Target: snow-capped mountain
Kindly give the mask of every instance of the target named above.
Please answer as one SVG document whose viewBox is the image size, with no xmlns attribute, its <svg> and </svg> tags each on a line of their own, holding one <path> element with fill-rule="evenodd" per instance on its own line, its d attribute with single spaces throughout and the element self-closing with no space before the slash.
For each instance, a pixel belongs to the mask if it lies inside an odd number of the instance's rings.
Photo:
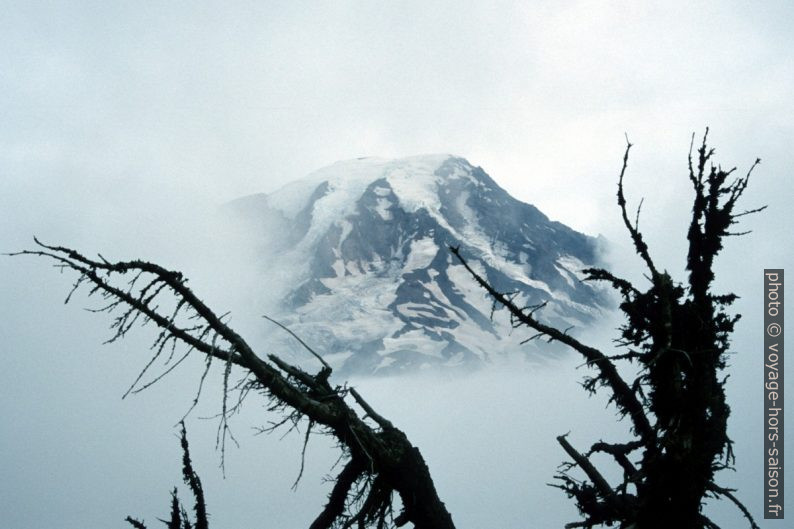
<svg viewBox="0 0 794 529">
<path fill-rule="evenodd" d="M 607 302 L 601 290 L 579 280 L 581 269 L 598 263 L 599 241 L 550 220 L 535 207 L 512 198 L 481 169 L 461 158 L 445 155 L 430 155 L 391 160 L 367 158 L 335 163 L 271 194 L 247 196 L 231 204 L 261 238 L 267 282 L 262 288 L 278 301 L 277 316 L 338 369 L 373 374 L 435 366 L 475 366 L 519 350 L 526 354 L 527 346 L 519 346 L 522 336 L 512 335 L 504 310 L 491 317 L 492 303 L 450 252 L 449 245 L 460 246 L 461 252 L 499 291 L 520 292 L 517 300 L 526 305 L 548 302 L 538 317 L 559 327 L 581 327 L 593 321 Z"/>
</svg>

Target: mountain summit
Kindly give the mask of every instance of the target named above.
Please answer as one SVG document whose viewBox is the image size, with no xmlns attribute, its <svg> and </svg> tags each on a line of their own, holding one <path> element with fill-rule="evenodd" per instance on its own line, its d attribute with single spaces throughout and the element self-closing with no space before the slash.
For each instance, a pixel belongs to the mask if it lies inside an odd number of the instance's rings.
<svg viewBox="0 0 794 529">
<path fill-rule="evenodd" d="M 601 291 L 579 280 L 580 270 L 598 263 L 599 241 L 551 220 L 535 207 L 512 198 L 483 171 L 462 158 L 446 155 L 428 155 L 391 160 L 368 158 L 337 162 L 273 193 L 243 197 L 231 206 L 254 226 L 266 256 L 268 289 L 278 301 L 279 317 L 339 370 L 369 373 L 385 373 L 437 366 L 475 366 L 518 351 L 521 338 L 511 335 L 506 317 L 492 314 L 491 302 L 449 251 L 448 245 L 460 245 L 461 252 L 498 290 L 518 293 L 517 300 L 526 305 L 548 303 L 538 314 L 541 319 L 559 327 L 582 326 L 592 322 L 607 303 Z"/>
</svg>

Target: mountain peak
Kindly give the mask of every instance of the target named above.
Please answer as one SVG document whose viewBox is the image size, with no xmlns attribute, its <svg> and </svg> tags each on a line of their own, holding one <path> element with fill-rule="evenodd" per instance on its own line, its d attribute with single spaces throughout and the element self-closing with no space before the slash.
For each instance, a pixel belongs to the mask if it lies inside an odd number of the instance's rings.
<svg viewBox="0 0 794 529">
<path fill-rule="evenodd" d="M 402 189 L 405 195 L 414 195 L 420 190 L 432 193 L 432 186 L 439 177 L 438 170 L 444 165 L 453 161 L 471 167 L 465 159 L 447 154 L 429 154 L 423 155 L 392 159 L 373 157 L 358 158 L 340 161 L 314 171 L 305 177 L 287 185 L 269 195 L 270 206 L 282 211 L 288 217 L 293 217 L 302 210 L 313 191 L 323 184 L 334 194 L 339 205 L 347 204 L 361 196 L 369 184 L 380 179 L 385 179 Z M 342 214 L 335 210 L 333 214 Z"/>
<path fill-rule="evenodd" d="M 337 367 L 366 372 L 389 372 L 435 365 L 470 366 L 493 360 L 495 352 L 517 349 L 509 344 L 509 324 L 490 317 L 491 302 L 446 248 L 455 244 L 499 291 L 517 292 L 517 301 L 525 305 L 547 303 L 542 316 L 550 323 L 564 327 L 588 324 L 606 303 L 601 293 L 579 280 L 581 269 L 598 263 L 598 241 L 551 220 L 533 206 L 514 199 L 479 168 L 464 159 L 443 153 L 395 159 L 363 158 L 338 162 L 247 204 L 245 214 L 269 230 L 267 263 L 270 289 L 277 291 L 283 319 L 327 354 Z"/>
</svg>

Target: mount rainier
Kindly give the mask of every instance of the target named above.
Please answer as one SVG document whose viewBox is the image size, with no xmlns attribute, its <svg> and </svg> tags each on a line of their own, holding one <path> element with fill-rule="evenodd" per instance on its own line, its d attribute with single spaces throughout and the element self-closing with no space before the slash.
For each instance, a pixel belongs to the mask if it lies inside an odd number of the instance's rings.
<svg viewBox="0 0 794 529">
<path fill-rule="evenodd" d="M 562 328 L 585 326 L 595 321 L 610 302 L 601 288 L 580 281 L 582 268 L 599 264 L 600 239 L 587 236 L 549 219 L 535 207 L 512 198 L 483 171 L 462 158 L 445 155 L 429 155 L 392 160 L 365 158 L 340 162 L 319 170 L 273 193 L 247 196 L 229 205 L 256 236 L 267 283 L 261 289 L 276 301 L 275 316 L 299 335 L 339 371 L 361 373 L 388 373 L 442 366 L 470 368 L 514 355 L 549 354 L 544 343 L 534 349 L 520 343 L 526 336 L 513 335 L 505 311 L 492 312 L 492 303 L 447 248 L 458 245 L 468 261 L 500 291 L 518 292 L 517 301 L 524 305 L 548 303 L 537 315 L 542 320 Z M 288 337 L 274 332 L 272 339 L 288 343 Z"/>
</svg>

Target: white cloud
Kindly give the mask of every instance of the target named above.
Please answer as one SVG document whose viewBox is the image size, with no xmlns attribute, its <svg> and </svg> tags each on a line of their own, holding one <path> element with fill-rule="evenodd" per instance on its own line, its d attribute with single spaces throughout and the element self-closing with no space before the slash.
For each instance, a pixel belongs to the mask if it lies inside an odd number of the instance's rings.
<svg viewBox="0 0 794 529">
<path fill-rule="evenodd" d="M 733 289 L 746 298 L 738 308 L 751 316 L 760 286 L 760 269 L 793 263 L 789 242 L 794 92 L 791 25 L 794 9 L 787 2 L 725 3 L 523 2 L 297 2 L 210 3 L 5 3 L 0 21 L 0 245 L 3 252 L 26 246 L 31 235 L 127 257 L 142 252 L 192 270 L 194 287 L 211 291 L 210 298 L 255 307 L 241 280 L 254 270 L 242 266 L 230 284 L 221 279 L 230 263 L 205 240 L 221 230 L 206 214 L 218 204 L 244 194 L 271 190 L 336 160 L 371 155 L 393 157 L 432 152 L 456 153 L 483 167 L 512 194 L 538 206 L 551 217 L 591 233 L 602 232 L 619 245 L 617 267 L 636 278 L 642 274 L 624 236 L 614 206 L 615 181 L 623 151 L 624 131 L 635 143 L 626 186 L 632 205 L 645 195 L 642 223 L 658 261 L 675 273 L 682 272 L 688 193 L 685 165 L 690 133 L 710 124 L 719 159 L 745 170 L 757 155 L 765 159 L 745 197 L 747 208 L 769 203 L 769 210 L 745 221 L 755 234 L 729 243 L 719 264 L 720 288 Z M 109 369 L 119 371 L 88 394 L 107 396 L 133 373 L 132 359 L 118 364 L 82 351 L 86 335 L 99 342 L 102 323 L 56 307 L 65 278 L 16 260 L 0 259 L 6 359 L 11 367 L 1 374 L 3 416 L 14 417 L 2 437 L 16 436 L 14 452 L 3 452 L 3 468 L 19 457 L 32 457 L 26 439 L 56 435 L 63 446 L 79 446 L 91 424 L 115 421 L 117 405 L 91 407 L 92 420 L 77 419 L 71 429 L 58 405 L 80 379 L 76 369 L 71 378 L 41 371 L 42 358 L 64 353 L 60 368 L 83 367 L 97 380 Z M 754 413 L 756 326 L 751 317 L 739 327 L 733 377 L 735 409 Z M 15 491 L 17 513 L 27 501 L 42 503 L 35 472 L 12 463 L 26 483 Z M 742 434 L 743 457 L 752 462 L 760 452 L 749 435 Z M 44 492 L 57 510 L 70 508 L 55 489 Z M 132 345 L 107 353 L 121 359 L 135 352 Z M 98 461 L 113 461 L 113 454 L 92 446 Z M 76 470 L 90 454 L 82 453 L 65 466 Z M 162 491 L 179 475 L 163 471 Z M 62 487 L 72 479 L 64 469 L 55 480 Z M 749 481 L 740 488 L 760 491 L 760 481 Z M 176 413 L 156 419 L 159 426 L 178 418 Z M 158 487 L 155 476 L 139 486 Z M 145 428 L 147 417 L 128 419 Z M 42 440 L 40 450 L 55 450 Z"/>
</svg>

